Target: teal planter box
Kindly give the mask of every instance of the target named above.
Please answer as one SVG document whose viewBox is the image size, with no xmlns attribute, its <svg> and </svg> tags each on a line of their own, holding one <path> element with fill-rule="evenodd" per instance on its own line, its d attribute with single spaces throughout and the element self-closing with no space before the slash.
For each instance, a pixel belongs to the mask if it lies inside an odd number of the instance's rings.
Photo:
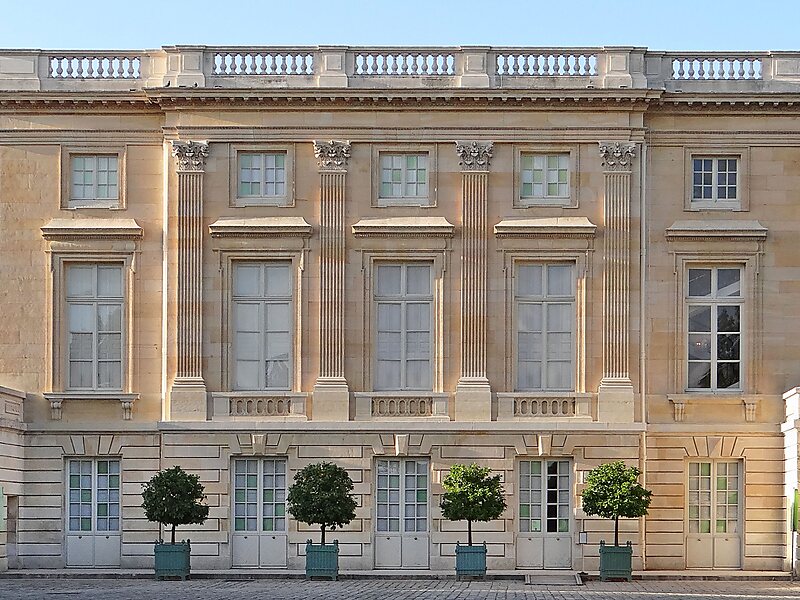
<svg viewBox="0 0 800 600">
<path fill-rule="evenodd" d="M 630 540 L 626 546 L 610 546 L 601 541 L 599 550 L 600 562 L 600 577 L 602 581 L 606 581 L 610 579 L 625 579 L 628 581 L 632 581 L 632 548 Z"/>
<path fill-rule="evenodd" d="M 313 544 L 311 540 L 308 540 L 306 546 L 306 578 L 310 579 L 314 577 L 329 578 L 334 581 L 338 579 L 338 558 L 339 554 L 338 541 L 334 541 L 334 544 L 318 545 Z"/>
<path fill-rule="evenodd" d="M 155 561 L 155 575 L 157 579 L 162 579 L 166 577 L 179 577 L 183 580 L 188 579 L 190 572 L 190 555 L 191 551 L 189 539 L 185 542 L 181 542 L 174 544 L 156 543 L 154 547 Z"/>
<path fill-rule="evenodd" d="M 486 573 L 486 541 L 483 545 L 473 546 L 463 546 L 457 543 L 456 548 L 456 578 L 467 577 L 484 577 Z"/>
</svg>

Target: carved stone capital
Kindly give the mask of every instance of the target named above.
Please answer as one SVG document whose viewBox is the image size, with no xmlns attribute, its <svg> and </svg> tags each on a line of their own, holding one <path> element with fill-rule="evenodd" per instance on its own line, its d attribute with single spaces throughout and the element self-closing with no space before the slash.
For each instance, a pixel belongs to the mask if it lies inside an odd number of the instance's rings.
<svg viewBox="0 0 800 600">
<path fill-rule="evenodd" d="M 456 142 L 456 151 L 459 157 L 462 171 L 489 171 L 490 159 L 492 158 L 493 142 L 481 142 L 473 141 L 471 142 Z"/>
<path fill-rule="evenodd" d="M 320 170 L 325 170 L 346 171 L 347 167 L 347 162 L 351 155 L 351 145 L 349 141 L 320 141 L 314 140 L 314 154 L 318 161 L 318 166 Z"/>
<path fill-rule="evenodd" d="M 630 172 L 633 159 L 636 153 L 636 144 L 632 142 L 599 142 L 599 150 L 603 165 L 606 171 L 621 172 Z"/>
<path fill-rule="evenodd" d="M 204 172 L 205 165 L 205 161 L 209 153 L 209 144 L 206 142 L 192 141 L 172 141 L 172 155 L 177 159 L 177 172 Z"/>
</svg>

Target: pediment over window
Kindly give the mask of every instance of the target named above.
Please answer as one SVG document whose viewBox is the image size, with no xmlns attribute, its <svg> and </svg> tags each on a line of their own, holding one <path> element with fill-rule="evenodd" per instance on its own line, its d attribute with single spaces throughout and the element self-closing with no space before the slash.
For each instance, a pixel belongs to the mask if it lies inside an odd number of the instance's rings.
<svg viewBox="0 0 800 600">
<path fill-rule="evenodd" d="M 143 230 L 134 219 L 110 218 L 97 218 L 65 219 L 57 218 L 50 221 L 41 228 L 42 236 L 49 241 L 85 239 L 135 240 L 143 237 Z"/>
<path fill-rule="evenodd" d="M 455 227 L 445 217 L 390 217 L 388 218 L 363 218 L 352 226 L 353 234 L 358 237 L 453 237 Z"/>
<path fill-rule="evenodd" d="M 513 219 L 502 220 L 494 226 L 494 232 L 497 237 L 550 238 L 594 238 L 597 227 L 587 217 L 552 217 L 550 218 Z"/>
<path fill-rule="evenodd" d="M 747 221 L 724 219 L 717 219 L 713 220 L 683 220 L 674 222 L 665 232 L 666 240 L 673 241 L 683 240 L 696 241 L 761 241 L 767 238 L 768 229 L 755 220 Z"/>
<path fill-rule="evenodd" d="M 242 218 L 230 218 L 222 217 L 208 227 L 212 238 L 231 237 L 310 237 L 314 228 L 302 217 L 264 217 Z"/>
</svg>

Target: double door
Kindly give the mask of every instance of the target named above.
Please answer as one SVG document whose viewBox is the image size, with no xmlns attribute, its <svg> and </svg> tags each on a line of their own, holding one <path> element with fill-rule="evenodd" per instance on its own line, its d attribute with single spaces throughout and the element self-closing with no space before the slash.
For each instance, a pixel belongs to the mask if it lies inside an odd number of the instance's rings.
<svg viewBox="0 0 800 600">
<path fill-rule="evenodd" d="M 70 567 L 120 567 L 121 546 L 120 489 L 120 459 L 72 459 L 67 463 L 66 565 Z"/>
<path fill-rule="evenodd" d="M 742 507 L 741 502 L 741 463 L 737 461 L 707 461 L 689 463 L 688 487 L 688 529 L 686 545 L 687 568 L 704 568 L 737 569 L 741 568 L 742 543 L 741 528 Z"/>
<path fill-rule="evenodd" d="M 233 470 L 233 510 L 232 563 L 234 567 L 256 567 L 279 568 L 287 566 L 286 459 L 282 458 L 234 459 Z"/>
<path fill-rule="evenodd" d="M 518 509 L 518 525 L 516 549 L 516 564 L 518 568 L 543 569 L 572 569 L 572 513 L 573 505 L 572 492 L 571 463 L 567 460 L 532 460 L 519 462 Z"/>
<path fill-rule="evenodd" d="M 394 568 L 427 569 L 429 565 L 429 462 L 425 459 L 392 459 L 376 461 L 375 524 L 375 568 Z"/>
</svg>

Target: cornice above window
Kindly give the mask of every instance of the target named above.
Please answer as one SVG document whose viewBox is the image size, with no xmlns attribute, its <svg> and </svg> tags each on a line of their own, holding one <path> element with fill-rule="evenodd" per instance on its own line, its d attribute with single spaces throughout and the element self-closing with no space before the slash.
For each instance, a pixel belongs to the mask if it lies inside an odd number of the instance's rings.
<svg viewBox="0 0 800 600">
<path fill-rule="evenodd" d="M 724 219 L 716 220 L 683 220 L 675 222 L 665 230 L 665 235 L 668 241 L 686 240 L 691 241 L 761 241 L 767 238 L 768 229 L 756 221 L 745 221 Z"/>
<path fill-rule="evenodd" d="M 98 239 L 131 240 L 141 239 L 143 235 L 143 230 L 134 219 L 99 218 L 67 219 L 58 218 L 50 221 L 41 228 L 42 235 L 46 240 L 51 241 L 82 239 Z"/>
<path fill-rule="evenodd" d="M 533 238 L 594 238 L 597 228 L 587 217 L 554 217 L 550 218 L 516 219 L 502 220 L 494 226 L 494 233 L 499 238 L 512 238 L 516 237 Z"/>
<path fill-rule="evenodd" d="M 223 217 L 211 224 L 208 228 L 212 238 L 235 237 L 311 237 L 314 228 L 302 217 L 265 217 L 243 218 L 227 218 Z"/>
<path fill-rule="evenodd" d="M 456 228 L 445 217 L 393 217 L 389 218 L 363 218 L 352 226 L 353 234 L 357 237 L 452 237 Z"/>
</svg>

